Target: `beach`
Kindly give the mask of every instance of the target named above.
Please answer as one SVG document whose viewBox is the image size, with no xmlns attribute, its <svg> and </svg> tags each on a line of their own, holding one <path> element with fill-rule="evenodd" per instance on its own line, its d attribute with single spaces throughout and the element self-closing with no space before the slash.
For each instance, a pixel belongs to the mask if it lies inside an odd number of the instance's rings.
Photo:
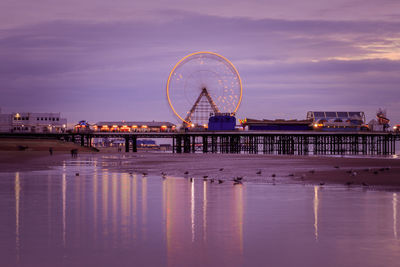
<svg viewBox="0 0 400 267">
<path fill-rule="evenodd" d="M 112 152 L 104 153 L 100 152 L 82 151 L 75 160 L 96 162 L 102 168 L 115 172 L 146 174 L 161 176 L 162 173 L 168 176 L 202 179 L 206 176 L 210 179 L 218 179 L 229 182 L 236 177 L 243 177 L 244 182 L 281 184 L 314 184 L 318 185 L 339 184 L 350 186 L 360 186 L 367 187 L 380 186 L 396 188 L 400 186 L 400 160 L 393 158 L 310 156 L 290 156 L 239 154 L 177 154 L 158 152 L 140 152 L 136 153 Z M 55 151 L 52 156 L 46 151 L 0 151 L 0 170 L 4 172 L 42 170 L 62 165 L 65 161 L 72 160 L 70 154 L 65 151 Z"/>
</svg>

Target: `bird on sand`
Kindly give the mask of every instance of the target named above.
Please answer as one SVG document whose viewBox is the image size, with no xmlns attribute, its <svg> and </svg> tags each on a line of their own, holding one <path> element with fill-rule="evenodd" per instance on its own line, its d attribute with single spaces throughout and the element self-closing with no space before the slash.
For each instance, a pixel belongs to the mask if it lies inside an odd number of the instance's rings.
<svg viewBox="0 0 400 267">
<path fill-rule="evenodd" d="M 321 185 L 321 186 L 325 185 L 325 182 L 320 182 L 319 185 Z"/>
<path fill-rule="evenodd" d="M 207 179 L 209 177 L 206 175 L 202 177 L 205 179 Z"/>
<path fill-rule="evenodd" d="M 362 185 L 365 186 L 369 186 L 367 183 L 363 182 L 362 181 Z"/>
<path fill-rule="evenodd" d="M 218 183 L 221 184 L 224 182 L 223 180 L 219 179 L 218 178 Z"/>
<path fill-rule="evenodd" d="M 74 175 L 78 176 L 81 174 L 77 173 Z"/>
<path fill-rule="evenodd" d="M 378 174 L 379 172 L 378 171 L 374 171 L 374 174 Z"/>
<path fill-rule="evenodd" d="M 259 170 L 255 173 L 259 175 L 263 172 L 260 170 Z"/>
<path fill-rule="evenodd" d="M 273 174 L 270 176 L 275 177 L 276 177 L 276 174 Z"/>
<path fill-rule="evenodd" d="M 349 186 L 353 184 L 355 182 L 349 181 L 345 183 L 345 184 Z"/>
<path fill-rule="evenodd" d="M 292 173 L 287 176 L 292 177 L 295 175 Z"/>
<path fill-rule="evenodd" d="M 142 174 L 143 176 L 147 176 L 148 173 L 144 172 Z"/>
<path fill-rule="evenodd" d="M 223 171 L 224 169 L 225 168 L 220 168 L 219 171 Z"/>
<path fill-rule="evenodd" d="M 214 183 L 215 179 L 213 177 L 211 180 L 210 178 L 210 183 Z"/>
<path fill-rule="evenodd" d="M 339 169 L 341 167 L 337 166 L 334 166 L 334 168 Z"/>
<path fill-rule="evenodd" d="M 239 185 L 240 184 L 241 186 L 242 182 L 240 181 L 236 181 L 232 184 L 235 185 Z"/>
<path fill-rule="evenodd" d="M 184 172 L 185 176 L 186 175 L 190 173 L 187 171 Z"/>
</svg>

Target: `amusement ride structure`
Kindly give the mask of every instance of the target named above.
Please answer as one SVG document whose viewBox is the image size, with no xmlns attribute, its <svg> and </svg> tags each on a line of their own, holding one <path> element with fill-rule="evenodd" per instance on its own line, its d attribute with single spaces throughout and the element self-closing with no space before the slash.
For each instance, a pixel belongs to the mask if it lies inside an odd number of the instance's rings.
<svg viewBox="0 0 400 267">
<path fill-rule="evenodd" d="M 238 72 L 234 65 L 226 58 L 218 54 L 211 52 L 197 52 L 188 55 L 181 59 L 173 68 L 169 75 L 166 88 L 167 98 L 169 104 L 173 112 L 182 123 L 184 127 L 195 127 L 199 126 L 206 127 L 211 114 L 227 114 L 230 116 L 234 116 L 241 102 L 242 96 L 242 83 Z"/>
</svg>

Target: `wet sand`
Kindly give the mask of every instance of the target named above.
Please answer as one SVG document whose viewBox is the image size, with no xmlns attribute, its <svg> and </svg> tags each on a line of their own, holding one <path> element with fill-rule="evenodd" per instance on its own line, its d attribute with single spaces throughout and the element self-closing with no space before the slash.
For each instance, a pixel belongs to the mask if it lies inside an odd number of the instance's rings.
<svg viewBox="0 0 400 267">
<path fill-rule="evenodd" d="M 246 182 L 317 184 L 340 184 L 348 186 L 360 186 L 367 187 L 380 186 L 391 187 L 395 189 L 400 188 L 400 160 L 388 158 L 357 158 L 310 156 L 289 156 L 214 154 L 178 154 L 145 152 L 133 153 L 98 153 L 81 153 L 76 160 L 85 161 L 96 161 L 98 166 L 116 172 L 124 172 L 145 173 L 161 176 L 162 172 L 169 176 L 174 176 L 201 179 L 205 176 L 230 182 L 234 177 L 241 176 Z M 52 157 L 46 151 L 18 151 L 8 152 L 0 151 L 0 171 L 6 172 L 17 171 L 26 171 L 46 169 L 59 165 L 64 161 L 72 159 L 70 154 L 56 151 Z"/>
</svg>

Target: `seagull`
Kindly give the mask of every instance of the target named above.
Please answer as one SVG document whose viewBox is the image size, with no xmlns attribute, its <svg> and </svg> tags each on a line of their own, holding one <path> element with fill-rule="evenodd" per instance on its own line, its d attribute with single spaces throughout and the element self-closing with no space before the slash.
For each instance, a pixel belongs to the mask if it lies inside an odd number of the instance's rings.
<svg viewBox="0 0 400 267">
<path fill-rule="evenodd" d="M 143 176 L 147 176 L 148 173 L 144 172 L 142 174 Z"/>
<path fill-rule="evenodd" d="M 224 182 L 223 180 L 219 179 L 218 178 L 218 183 L 221 184 Z"/>
<path fill-rule="evenodd" d="M 346 181 L 346 185 L 350 186 L 351 185 L 354 183 L 352 181 L 348 181 L 347 183 Z"/>
<path fill-rule="evenodd" d="M 272 174 L 272 177 L 276 177 L 276 174 Z"/>
<path fill-rule="evenodd" d="M 77 173 L 74 175 L 78 176 L 81 174 Z"/>
<path fill-rule="evenodd" d="M 294 174 L 290 173 L 292 174 L 287 175 L 290 177 L 294 176 Z"/>
<path fill-rule="evenodd" d="M 209 177 L 206 175 L 202 177 L 205 179 L 207 179 Z"/>
<path fill-rule="evenodd" d="M 187 171 L 184 172 L 185 176 L 186 175 L 190 173 Z"/>
<path fill-rule="evenodd" d="M 374 174 L 378 174 L 379 172 L 378 171 L 374 171 Z"/>
<path fill-rule="evenodd" d="M 341 167 L 337 166 L 334 166 L 334 168 L 339 169 Z"/>
<path fill-rule="evenodd" d="M 255 173 L 259 175 L 263 172 L 260 170 L 259 170 Z"/>
<path fill-rule="evenodd" d="M 389 166 L 390 167 L 387 167 L 384 169 L 388 171 L 391 170 L 391 167 Z"/>
<path fill-rule="evenodd" d="M 225 168 L 220 168 L 219 171 L 223 171 L 224 169 Z"/>
<path fill-rule="evenodd" d="M 320 185 L 322 186 L 325 185 L 325 182 L 320 182 L 319 186 Z"/>
<path fill-rule="evenodd" d="M 240 185 L 243 183 L 240 181 L 236 181 L 232 184 L 235 185 L 241 184 Z"/>
<path fill-rule="evenodd" d="M 362 181 L 362 185 L 365 186 L 369 186 L 367 183 L 363 182 Z"/>
<path fill-rule="evenodd" d="M 210 178 L 210 183 L 214 183 L 215 180 L 212 178 L 211 180 Z"/>
</svg>

